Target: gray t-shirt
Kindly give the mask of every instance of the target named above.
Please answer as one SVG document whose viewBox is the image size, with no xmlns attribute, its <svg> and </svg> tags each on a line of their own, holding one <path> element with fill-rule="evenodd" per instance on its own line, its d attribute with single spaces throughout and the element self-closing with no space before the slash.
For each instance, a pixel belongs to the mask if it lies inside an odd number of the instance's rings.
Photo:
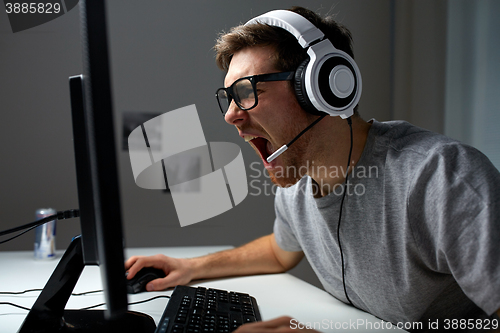
<svg viewBox="0 0 500 333">
<path fill-rule="evenodd" d="M 477 150 L 446 137 L 399 121 L 383 123 L 373 121 L 363 153 L 351 174 L 343 207 L 340 236 L 346 270 L 345 279 L 348 296 L 354 305 L 384 320 L 392 322 L 427 322 L 431 318 L 486 318 L 500 308 L 500 174 L 487 158 Z M 338 299 L 347 302 L 343 289 L 341 262 L 337 234 L 342 188 L 337 188 L 327 196 L 317 199 L 313 197 L 313 180 L 307 175 L 291 188 L 277 190 L 275 204 L 276 216 L 274 231 L 279 246 L 286 251 L 303 251 L 326 290 Z M 328 172 L 345 172 L 345 168 L 332 168 Z"/>
</svg>

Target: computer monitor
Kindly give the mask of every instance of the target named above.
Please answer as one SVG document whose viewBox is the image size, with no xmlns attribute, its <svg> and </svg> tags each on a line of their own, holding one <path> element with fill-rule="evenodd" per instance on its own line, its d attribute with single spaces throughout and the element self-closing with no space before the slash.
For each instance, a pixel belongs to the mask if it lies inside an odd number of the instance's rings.
<svg viewBox="0 0 500 333">
<path fill-rule="evenodd" d="M 84 73 L 70 78 L 70 87 L 77 180 L 82 235 L 72 241 L 29 313 L 18 332 L 131 332 L 153 332 L 156 328 L 153 320 L 148 316 L 135 312 L 127 311 L 127 297 L 123 247 L 123 237 L 114 127 L 108 51 L 105 5 L 102 1 L 91 1 L 80 0 L 82 34 L 83 66 Z M 101 273 L 107 310 L 66 310 L 65 306 L 74 288 L 85 265 L 99 265 Z"/>
</svg>

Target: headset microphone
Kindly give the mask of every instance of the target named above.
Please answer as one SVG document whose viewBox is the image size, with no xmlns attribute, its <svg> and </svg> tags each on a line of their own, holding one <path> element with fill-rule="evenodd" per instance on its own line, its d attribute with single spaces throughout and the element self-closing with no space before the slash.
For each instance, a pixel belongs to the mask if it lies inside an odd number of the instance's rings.
<svg viewBox="0 0 500 333">
<path fill-rule="evenodd" d="M 294 138 L 287 144 L 284 145 L 277 150 L 266 159 L 267 162 L 270 163 L 284 152 L 299 138 L 306 132 L 319 122 L 323 118 L 328 114 L 324 114 L 317 119 L 307 127 Z"/>
</svg>

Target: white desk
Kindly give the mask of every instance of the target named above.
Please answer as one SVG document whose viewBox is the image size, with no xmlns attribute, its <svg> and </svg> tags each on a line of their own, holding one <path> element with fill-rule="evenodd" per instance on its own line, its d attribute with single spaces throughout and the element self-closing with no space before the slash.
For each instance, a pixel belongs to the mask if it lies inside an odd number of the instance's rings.
<svg viewBox="0 0 500 333">
<path fill-rule="evenodd" d="M 369 314 L 348 306 L 337 300 L 324 291 L 288 274 L 265 275 L 198 281 L 194 284 L 212 288 L 231 290 L 248 293 L 256 298 L 263 320 L 271 319 L 283 315 L 289 315 L 304 323 L 321 325 L 321 332 L 340 331 L 333 325 L 344 325 L 344 328 L 356 327 L 355 332 L 384 331 L 380 326 L 381 320 Z M 43 288 L 59 260 L 45 261 L 34 261 L 32 252 L 0 252 L 0 291 L 21 291 L 29 289 Z M 126 257 L 133 255 L 149 255 L 160 253 L 174 257 L 194 257 L 229 248 L 220 246 L 212 247 L 142 248 L 126 250 Z M 16 333 L 25 318 L 27 311 L 6 305 L 0 305 L 0 333 Z M 90 266 L 85 268 L 75 288 L 75 293 L 102 289 L 99 267 Z M 146 303 L 130 306 L 130 310 L 146 313 L 158 322 L 168 301 L 165 297 Z M 67 305 L 67 309 L 76 309 L 104 302 L 103 293 L 81 296 L 72 296 Z M 35 301 L 38 291 L 25 294 L 12 296 L 0 295 L 0 302 L 10 302 L 30 308 Z M 157 295 L 171 295 L 171 291 L 157 292 L 129 295 L 129 302 L 147 299 Z M 60 251 L 57 258 L 62 257 Z M 387 327 L 388 323 L 384 323 L 383 327 Z M 369 325 L 373 325 L 371 330 Z"/>
</svg>

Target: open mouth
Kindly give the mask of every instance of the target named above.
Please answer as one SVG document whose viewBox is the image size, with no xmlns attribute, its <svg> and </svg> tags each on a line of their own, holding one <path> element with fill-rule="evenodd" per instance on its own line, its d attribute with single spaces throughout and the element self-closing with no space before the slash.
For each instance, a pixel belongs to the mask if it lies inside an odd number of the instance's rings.
<svg viewBox="0 0 500 333">
<path fill-rule="evenodd" d="M 266 139 L 261 137 L 256 137 L 249 140 L 248 140 L 258 151 L 264 163 L 267 163 L 267 159 L 273 152 L 274 154 L 274 148 L 270 142 Z"/>
</svg>

